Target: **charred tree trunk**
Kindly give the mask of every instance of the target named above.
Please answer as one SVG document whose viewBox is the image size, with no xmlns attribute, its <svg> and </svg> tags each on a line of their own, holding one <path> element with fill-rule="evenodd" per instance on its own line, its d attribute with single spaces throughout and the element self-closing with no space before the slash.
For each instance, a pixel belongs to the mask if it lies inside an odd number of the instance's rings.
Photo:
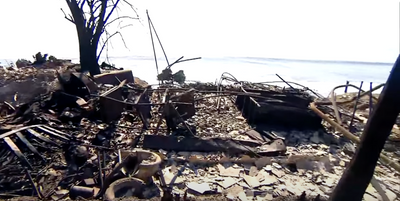
<svg viewBox="0 0 400 201">
<path fill-rule="evenodd" d="M 96 75 L 101 73 L 97 58 L 97 47 L 92 47 L 94 46 L 87 43 L 89 42 L 85 41 L 81 43 L 80 43 L 79 47 L 80 51 L 80 62 L 82 71 L 85 72 L 89 71 L 92 76 Z"/>
<path fill-rule="evenodd" d="M 104 30 L 105 21 L 105 15 L 107 4 L 107 0 L 101 0 L 101 9 L 100 13 L 98 17 L 99 19 L 97 25 L 93 20 L 93 23 L 88 23 L 84 16 L 85 14 L 79 6 L 77 1 L 75 0 L 70 1 L 66 0 L 71 12 L 73 18 L 73 22 L 71 18 L 70 20 L 75 24 L 77 31 L 79 43 L 80 60 L 82 71 L 85 72 L 89 71 L 92 76 L 95 75 L 100 74 L 100 67 L 98 63 L 97 52 L 98 45 L 100 37 Z M 115 3 L 114 7 L 117 5 Z M 92 14 L 94 14 L 91 10 Z"/>
<path fill-rule="evenodd" d="M 385 86 L 380 96 L 377 104 L 373 111 L 372 115 L 368 121 L 355 154 L 348 167 L 345 171 L 343 175 L 330 198 L 331 201 L 361 201 L 366 189 L 369 184 L 374 173 L 375 167 L 385 143 L 391 132 L 393 126 L 399 114 L 400 110 L 400 55 L 399 55 L 390 74 Z"/>
</svg>

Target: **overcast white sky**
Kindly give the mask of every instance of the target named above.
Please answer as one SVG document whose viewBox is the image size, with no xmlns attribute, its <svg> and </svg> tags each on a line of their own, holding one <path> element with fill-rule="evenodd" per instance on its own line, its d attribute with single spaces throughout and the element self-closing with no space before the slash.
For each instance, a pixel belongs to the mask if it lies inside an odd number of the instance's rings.
<svg viewBox="0 0 400 201">
<path fill-rule="evenodd" d="M 152 55 L 152 51 L 145 10 L 148 9 L 153 22 L 168 55 L 176 57 L 204 56 L 202 57 L 238 56 L 277 57 L 283 58 L 373 61 L 393 62 L 399 52 L 399 0 L 363 1 L 322 1 L 318 0 L 290 1 L 243 1 L 207 0 L 199 1 L 171 0 L 167 1 L 143 0 L 131 1 L 137 8 L 143 24 L 136 21 L 130 21 L 135 25 L 123 31 L 129 50 L 124 49 L 118 37 L 114 39 L 114 49 L 112 55 L 126 56 L 135 55 Z M 24 57 L 30 59 L 32 55 L 38 51 L 46 52 L 59 57 L 78 57 L 77 37 L 75 27 L 65 19 L 60 9 L 62 7 L 67 10 L 65 0 L 1 0 L 0 5 L 0 19 L 1 23 L 0 40 L 0 59 L 9 58 Z"/>
</svg>

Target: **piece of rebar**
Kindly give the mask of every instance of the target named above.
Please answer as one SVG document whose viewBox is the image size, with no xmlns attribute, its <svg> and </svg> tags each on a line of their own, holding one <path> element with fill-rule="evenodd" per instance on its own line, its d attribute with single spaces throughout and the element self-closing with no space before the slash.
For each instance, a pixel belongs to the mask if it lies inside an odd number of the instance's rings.
<svg viewBox="0 0 400 201">
<path fill-rule="evenodd" d="M 25 169 L 26 174 L 28 178 L 31 183 L 33 188 L 39 199 L 43 198 L 42 197 L 41 193 L 40 192 L 37 187 L 37 186 L 33 180 L 33 179 L 29 170 L 27 169 Z"/>
<path fill-rule="evenodd" d="M 280 79 L 292 89 L 294 90 L 296 89 L 292 86 L 281 77 L 277 74 L 275 75 Z"/>
<path fill-rule="evenodd" d="M 349 165 L 346 169 L 338 184 L 334 190 L 330 198 L 331 201 L 355 201 L 362 200 L 366 189 L 372 177 L 379 158 L 386 141 L 389 136 L 399 114 L 400 110 L 400 58 L 400 54 L 398 57 L 390 74 L 383 90 L 379 98 L 375 108 L 371 116 L 368 120 L 361 138 L 360 143 Z"/>
<path fill-rule="evenodd" d="M 184 56 L 181 57 L 171 64 L 166 67 L 166 68 L 170 69 L 174 64 L 179 63 L 180 60 L 183 59 Z"/>
<path fill-rule="evenodd" d="M 168 59 L 168 58 L 162 44 L 160 39 L 152 22 L 152 20 L 151 20 L 149 15 L 148 14 L 147 12 L 148 17 L 150 24 L 153 29 L 157 39 L 163 52 L 165 58 L 168 66 L 170 66 Z"/>
<path fill-rule="evenodd" d="M 202 59 L 202 57 L 195 57 L 197 58 L 192 58 L 178 61 L 177 63 L 185 62 L 188 61 L 195 60 Z"/>
<path fill-rule="evenodd" d="M 357 108 L 358 102 L 360 98 L 361 91 L 363 83 L 363 81 L 361 81 L 360 88 L 360 90 L 358 92 L 357 98 L 354 104 L 354 107 L 351 119 L 349 126 L 349 129 L 352 129 L 353 128 L 353 124 L 354 118 Z"/>
<path fill-rule="evenodd" d="M 150 18 L 148 12 L 148 10 L 146 10 L 146 12 L 148 19 L 149 28 L 151 39 L 153 50 L 154 57 L 156 66 L 157 76 L 159 73 L 159 72 L 156 53 L 154 42 L 152 31 L 151 27 Z"/>
<path fill-rule="evenodd" d="M 104 187 L 104 182 L 103 175 L 102 166 L 100 154 L 100 150 L 98 150 L 97 153 L 98 164 L 99 172 L 100 185 L 100 189 L 103 189 Z"/>
<path fill-rule="evenodd" d="M 350 81 L 346 81 L 346 86 L 344 90 L 344 93 L 347 93 L 349 82 Z"/>
</svg>

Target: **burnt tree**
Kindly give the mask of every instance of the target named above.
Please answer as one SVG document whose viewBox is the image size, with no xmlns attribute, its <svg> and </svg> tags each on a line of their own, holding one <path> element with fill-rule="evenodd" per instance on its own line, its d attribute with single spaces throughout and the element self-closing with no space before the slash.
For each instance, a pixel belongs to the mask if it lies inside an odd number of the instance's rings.
<svg viewBox="0 0 400 201">
<path fill-rule="evenodd" d="M 123 16 L 110 20 L 110 17 L 117 8 L 117 7 L 121 0 L 66 0 L 66 1 L 71 13 L 67 16 L 63 10 L 65 18 L 75 24 L 78 36 L 81 68 L 82 72 L 89 72 L 92 76 L 100 73 L 100 67 L 98 61 L 102 51 L 111 37 L 119 34 L 122 38 L 122 35 L 118 31 L 111 35 L 107 33 L 106 28 L 111 23 L 123 18 L 139 19 L 127 16 Z M 102 40 L 103 45 L 99 53 L 98 51 L 99 43 L 104 32 L 106 32 L 106 37 L 108 38 Z M 133 6 L 125 0 L 121 1 L 127 4 L 134 10 Z"/>
</svg>

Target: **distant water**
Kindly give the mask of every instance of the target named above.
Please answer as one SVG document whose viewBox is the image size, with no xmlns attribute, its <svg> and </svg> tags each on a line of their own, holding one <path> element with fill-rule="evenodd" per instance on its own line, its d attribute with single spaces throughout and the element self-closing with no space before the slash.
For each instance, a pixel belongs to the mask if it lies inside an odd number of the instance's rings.
<svg viewBox="0 0 400 201">
<path fill-rule="evenodd" d="M 277 81 L 280 79 L 275 75 L 278 74 L 285 80 L 299 83 L 312 89 L 325 96 L 337 85 L 345 84 L 347 80 L 354 85 L 359 86 L 361 81 L 364 81 L 363 89 L 368 90 L 370 86 L 370 82 L 373 82 L 373 86 L 386 82 L 393 64 L 389 63 L 356 62 L 336 61 L 318 61 L 302 60 L 280 59 L 245 57 L 221 57 L 217 58 L 203 58 L 199 60 L 189 61 L 176 64 L 171 68 L 174 72 L 178 70 L 184 70 L 187 80 L 207 82 L 214 82 L 219 79 L 223 72 L 228 72 L 235 76 L 238 80 L 256 82 Z M 132 57 L 111 57 L 109 61 L 117 66 L 132 70 L 134 75 L 145 80 L 151 84 L 157 83 L 155 62 L 153 57 L 132 56 Z M 164 59 L 158 59 L 159 72 L 168 65 Z M 170 63 L 179 58 L 169 58 Z M 343 93 L 343 89 L 339 89 L 336 93 Z M 352 89 L 349 91 L 357 91 Z M 5 62 L 0 60 L 3 64 Z M 184 59 L 190 59 L 185 57 Z"/>
</svg>

